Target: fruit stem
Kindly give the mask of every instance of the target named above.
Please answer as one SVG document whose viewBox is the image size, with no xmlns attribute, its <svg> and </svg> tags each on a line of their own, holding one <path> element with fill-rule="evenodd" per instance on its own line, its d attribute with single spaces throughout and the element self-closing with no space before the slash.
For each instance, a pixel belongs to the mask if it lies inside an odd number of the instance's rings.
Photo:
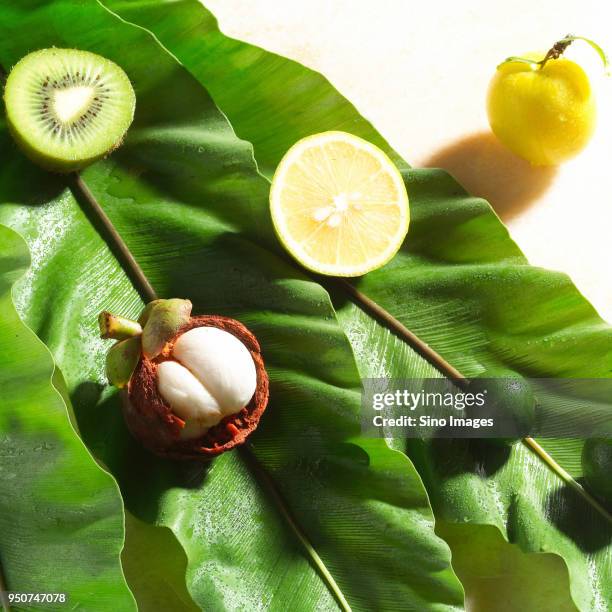
<svg viewBox="0 0 612 612">
<path fill-rule="evenodd" d="M 541 70 L 550 59 L 558 59 L 575 40 L 580 40 L 590 45 L 596 52 L 602 61 L 606 75 L 609 74 L 609 61 L 603 49 L 596 43 L 592 40 L 585 37 L 569 34 L 555 43 L 548 51 L 543 59 L 539 61 L 521 57 L 513 56 L 506 58 L 502 63 L 498 65 L 498 68 L 507 63 L 512 62 L 525 63 L 530 65 L 535 69 Z"/>
<path fill-rule="evenodd" d="M 99 314 L 98 319 L 100 331 L 100 338 L 107 339 L 124 340 L 142 334 L 142 328 L 138 322 L 118 315 L 115 315 L 107 311 L 104 311 Z"/>
<path fill-rule="evenodd" d="M 571 44 L 576 38 L 570 35 L 568 35 L 555 43 L 548 51 L 543 59 L 538 63 L 539 69 L 542 69 L 549 60 L 554 59 L 558 59 L 565 51 Z"/>
</svg>

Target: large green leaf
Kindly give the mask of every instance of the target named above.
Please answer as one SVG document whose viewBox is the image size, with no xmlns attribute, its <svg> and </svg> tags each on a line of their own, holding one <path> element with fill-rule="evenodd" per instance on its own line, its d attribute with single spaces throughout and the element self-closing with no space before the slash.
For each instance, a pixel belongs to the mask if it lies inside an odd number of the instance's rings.
<svg viewBox="0 0 612 612">
<path fill-rule="evenodd" d="M 126 506 L 138 519 L 171 528 L 187 555 L 187 585 L 191 596 L 199 606 L 216 609 L 335 609 L 337 605 L 329 586 L 304 551 L 284 513 L 291 513 L 354 609 L 450 610 L 462 605 L 462 589 L 451 569 L 448 547 L 433 533 L 433 516 L 420 478 L 406 456 L 389 448 L 385 441 L 359 439 L 359 378 L 348 340 L 337 322 L 327 292 L 305 277 L 280 253 L 272 234 L 267 208 L 268 183 L 256 172 L 250 145 L 239 140 L 202 87 L 145 31 L 122 22 L 96 2 L 30 1 L 0 5 L 0 58 L 8 66 L 32 48 L 55 45 L 89 49 L 117 61 L 133 80 L 138 98 L 137 118 L 122 150 L 86 171 L 85 178 L 161 296 L 189 296 L 198 312 L 214 312 L 241 318 L 261 341 L 272 384 L 272 401 L 251 443 L 257 465 L 241 452 L 228 453 L 208 465 L 181 464 L 153 459 L 128 436 L 120 415 L 118 396 L 103 383 L 104 343 L 96 338 L 96 313 L 103 308 L 134 316 L 142 305 L 121 266 L 98 233 L 96 220 L 84 212 L 62 180 L 39 171 L 13 149 L 5 129 L 0 135 L 0 147 L 10 152 L 0 171 L 0 219 L 22 233 L 32 247 L 34 266 L 16 294 L 23 316 L 51 350 L 63 372 L 81 433 L 89 446 L 118 479 Z M 271 479 L 285 503 L 280 508 L 267 480 Z M 13 35 L 16 30 L 28 32 L 27 40 Z M 175 602 L 186 598 L 177 592 Z"/>
<path fill-rule="evenodd" d="M 165 610 L 195 612 L 199 610 L 187 591 L 185 576 L 188 564 L 188 560 L 184 550 L 170 529 L 141 521 L 126 511 L 126 542 L 122 556 L 123 567 L 129 584 L 141 610 Z"/>
<path fill-rule="evenodd" d="M 377 300 L 469 377 L 479 375 L 485 367 L 506 366 L 527 376 L 606 377 L 612 363 L 611 332 L 566 276 L 528 266 L 485 201 L 468 197 L 449 176 L 440 171 L 406 171 L 405 178 L 419 206 L 413 207 L 412 239 L 390 266 L 359 281 L 360 289 Z M 459 440 L 440 440 L 430 445 L 414 440 L 395 443 L 412 457 L 428 487 L 438 520 L 496 525 L 507 538 L 530 552 L 553 552 L 562 556 L 569 568 L 572 596 L 581 610 L 604 610 L 612 597 L 612 567 L 611 524 L 600 512 L 582 498 L 522 443 L 506 450 Z M 346 304 L 339 313 L 355 349 L 362 376 L 403 376 L 408 371 L 420 376 L 439 376 L 418 354 L 387 332 L 363 332 L 373 327 L 371 318 L 354 306 Z M 577 441 L 556 440 L 551 446 L 559 460 L 576 463 Z M 590 397 L 567 398 L 577 412 L 587 407 Z"/>
<path fill-rule="evenodd" d="M 95 602 L 90 608 L 135 610 L 135 604 L 122 575 L 119 557 L 123 541 L 123 512 L 118 489 L 113 479 L 98 466 L 75 434 L 62 398 L 52 385 L 53 361 L 47 349 L 18 317 L 11 295 L 13 285 L 29 265 L 29 254 L 23 239 L 10 229 L 0 226 L 0 509 L 0 558 L 9 591 L 32 593 L 68 593 L 68 603 L 47 604 L 49 609 L 63 609 L 67 606 L 78 607 Z"/>
<path fill-rule="evenodd" d="M 612 367 L 612 331 L 565 276 L 531 267 L 486 202 L 468 197 L 460 186 L 442 171 L 405 171 L 413 218 L 408 242 L 393 263 L 357 282 L 358 286 L 419 335 L 466 375 L 478 375 L 484 368 L 506 366 L 528 376 L 609 377 Z M 612 598 L 610 591 L 611 555 L 609 524 L 527 448 L 519 446 L 505 456 L 482 449 L 478 452 L 465 443 L 441 443 L 429 448 L 414 442 L 406 447 L 422 472 L 439 516 L 451 521 L 494 525 L 526 551 L 549 551 L 561 555 L 570 569 L 573 597 L 583 610 L 592 610 Z M 194 0 L 182 0 L 179 11 L 168 12 L 169 2 L 154 0 L 136 3 L 105 0 L 127 18 L 151 29 L 210 91 L 240 135 L 253 141 L 257 159 L 268 175 L 295 137 L 326 129 L 348 129 L 380 144 L 380 138 L 321 77 L 293 62 L 221 35 L 212 16 Z M 340 294 L 335 300 L 364 376 L 439 376 L 425 361 Z M 580 440 L 542 441 L 544 445 L 574 476 L 580 476 Z M 312 100 L 334 100 L 319 113 L 311 105 Z M 236 68 L 246 68 L 239 79 L 232 79 Z M 294 126 L 289 131 L 277 130 L 282 122 Z M 284 148 L 270 147 L 271 140 L 283 143 Z M 588 397 L 575 401 L 577 410 Z"/>
<path fill-rule="evenodd" d="M 303 137 L 318 131 L 333 130 L 345 130 L 367 139 L 383 149 L 400 165 L 405 163 L 355 107 L 332 87 L 324 76 L 288 59 L 225 36 L 218 29 L 216 19 L 198 0 L 104 0 L 104 4 L 126 19 L 149 29 L 166 45 L 205 86 L 217 104 L 228 116 L 242 138 L 254 144 L 258 166 L 263 175 L 271 177 L 278 162 L 290 146 Z"/>
<path fill-rule="evenodd" d="M 514 612 L 518 610 L 544 612 L 575 612 L 576 608 L 570 595 L 567 567 L 559 556 L 552 554 L 524 554 L 517 545 L 507 543 L 500 532 L 494 527 L 482 526 L 476 530 L 472 526 L 463 524 L 445 524 L 437 528 L 450 545 L 453 552 L 453 565 L 466 589 L 466 608 L 473 612 Z"/>
</svg>

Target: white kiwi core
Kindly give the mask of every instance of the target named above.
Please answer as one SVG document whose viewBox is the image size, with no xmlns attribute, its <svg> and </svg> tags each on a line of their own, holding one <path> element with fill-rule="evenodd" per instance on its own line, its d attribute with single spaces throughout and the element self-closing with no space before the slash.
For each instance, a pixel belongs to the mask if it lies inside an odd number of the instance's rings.
<svg viewBox="0 0 612 612">
<path fill-rule="evenodd" d="M 63 89 L 53 91 L 53 108 L 56 115 L 61 122 L 66 123 L 71 123 L 78 119 L 86 113 L 93 98 L 95 90 L 91 87 L 87 86 L 76 86 Z"/>
</svg>

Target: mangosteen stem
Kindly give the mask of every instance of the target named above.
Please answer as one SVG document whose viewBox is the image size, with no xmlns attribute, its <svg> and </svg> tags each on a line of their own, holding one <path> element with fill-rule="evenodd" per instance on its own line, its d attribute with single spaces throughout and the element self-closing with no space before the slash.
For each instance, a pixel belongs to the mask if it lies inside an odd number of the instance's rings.
<svg viewBox="0 0 612 612">
<path fill-rule="evenodd" d="M 107 311 L 103 311 L 99 315 L 98 319 L 100 331 L 100 338 L 107 339 L 124 340 L 136 336 L 141 335 L 143 330 L 140 324 L 136 321 L 117 315 L 115 315 Z"/>
</svg>

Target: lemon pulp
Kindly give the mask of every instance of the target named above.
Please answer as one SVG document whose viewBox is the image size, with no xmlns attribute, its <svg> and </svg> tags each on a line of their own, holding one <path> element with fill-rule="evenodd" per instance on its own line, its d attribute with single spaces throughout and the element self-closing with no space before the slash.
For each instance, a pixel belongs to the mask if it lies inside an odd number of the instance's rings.
<svg viewBox="0 0 612 612">
<path fill-rule="evenodd" d="M 281 161 L 273 178 L 270 196 L 271 212 L 275 229 L 282 243 L 293 256 L 308 269 L 322 274 L 340 276 L 358 276 L 384 265 L 395 255 L 406 235 L 409 223 L 409 208 L 408 197 L 402 177 L 393 163 L 383 151 L 365 140 L 344 132 L 325 132 L 302 139 L 290 148 Z"/>
</svg>

